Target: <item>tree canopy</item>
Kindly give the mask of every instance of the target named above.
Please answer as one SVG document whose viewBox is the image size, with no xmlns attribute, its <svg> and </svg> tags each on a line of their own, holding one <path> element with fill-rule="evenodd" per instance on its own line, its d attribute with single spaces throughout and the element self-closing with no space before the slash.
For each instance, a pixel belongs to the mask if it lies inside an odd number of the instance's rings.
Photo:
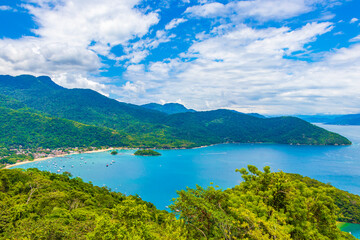
<svg viewBox="0 0 360 240">
<path fill-rule="evenodd" d="M 244 181 L 231 189 L 221 190 L 217 186 L 189 188 L 178 192 L 178 196 L 170 207 L 171 212 L 157 210 L 153 204 L 142 201 L 138 196 L 126 196 L 120 193 L 112 192 L 105 187 L 94 186 L 90 183 L 85 183 L 79 178 L 73 178 L 69 173 L 57 174 L 31 169 L 0 170 L 0 238 L 9 239 L 143 239 L 290 239 L 354 239 L 351 235 L 340 231 L 336 226 L 336 220 L 342 217 L 341 210 L 336 204 L 330 188 L 321 184 L 317 186 L 292 175 L 281 172 L 272 173 L 267 166 L 262 172 L 252 165 L 246 169 L 236 170 L 241 174 Z"/>
</svg>

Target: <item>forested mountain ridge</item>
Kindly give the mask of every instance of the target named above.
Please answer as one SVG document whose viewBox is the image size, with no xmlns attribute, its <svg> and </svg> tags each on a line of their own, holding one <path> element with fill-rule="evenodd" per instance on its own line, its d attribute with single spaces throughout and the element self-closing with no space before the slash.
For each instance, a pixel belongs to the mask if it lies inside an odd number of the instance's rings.
<svg viewBox="0 0 360 240">
<path fill-rule="evenodd" d="M 184 139 L 193 139 L 204 144 L 220 142 L 239 142 L 244 143 L 249 142 L 264 142 L 290 144 L 313 144 L 318 145 L 349 144 L 350 142 L 345 138 L 336 133 L 332 133 L 298 118 L 292 117 L 286 117 L 268 118 L 264 119 L 255 117 L 245 114 L 227 110 L 219 110 L 191 113 L 183 113 L 170 115 L 165 119 L 165 124 L 174 128 L 174 136 Z M 196 131 L 192 131 L 195 127 Z"/>
<path fill-rule="evenodd" d="M 198 112 L 188 112 L 169 115 L 158 111 L 146 109 L 136 105 L 118 102 L 89 89 L 68 89 L 58 86 L 47 77 L 37 77 L 26 75 L 14 77 L 5 75 L 0 77 L 0 94 L 13 99 L 17 102 L 35 110 L 53 117 L 63 118 L 87 124 L 113 129 L 128 135 L 132 139 L 135 146 L 144 147 L 157 147 L 161 148 L 188 147 L 228 142 L 266 142 L 290 144 L 317 144 L 322 145 L 327 144 L 331 145 L 338 144 L 352 144 L 347 139 L 337 134 L 332 133 L 296 118 L 268 118 L 264 119 L 229 110 L 221 110 Z"/>
<path fill-rule="evenodd" d="M 247 169 L 236 170 L 242 174 L 243 182 L 231 189 L 224 190 L 211 186 L 207 188 L 199 187 L 178 191 L 178 196 L 170 207 L 172 213 L 156 209 L 153 204 L 143 201 L 138 197 L 125 195 L 111 191 L 105 187 L 94 186 L 90 183 L 85 183 L 79 178 L 73 178 L 67 173 L 57 174 L 31 169 L 24 170 L 18 169 L 0 170 L 0 239 L 148 239 L 180 240 L 205 239 L 251 239 L 255 240 L 276 239 L 325 239 L 329 240 L 356 239 L 349 234 L 341 231 L 336 227 L 336 220 L 341 219 L 341 213 L 348 209 L 342 207 L 349 205 L 345 202 L 334 200 L 336 193 L 332 195 L 330 187 L 316 186 L 302 182 L 301 176 L 293 179 L 288 174 L 281 172 L 271 173 L 267 166 L 263 172 L 252 166 Z M 349 217 L 356 218 L 351 209 L 347 212 Z"/>
<path fill-rule="evenodd" d="M 151 103 L 142 105 L 140 106 L 142 107 L 162 112 L 169 114 L 173 114 L 187 112 L 196 112 L 196 111 L 192 109 L 188 109 L 184 106 L 180 104 L 176 103 L 167 103 L 163 105 L 155 103 Z"/>
<path fill-rule="evenodd" d="M 130 141 L 125 134 L 109 129 L 84 124 L 69 120 L 44 116 L 27 110 L 28 109 L 18 110 L 14 110 L 0 107 L 0 127 L 2 131 L 0 135 L 0 142 L 2 146 L 9 147 L 16 147 L 20 145 L 25 148 L 35 148 L 39 147 L 48 148 L 73 147 L 83 147 L 92 146 L 96 147 L 105 146 L 129 146 Z"/>
</svg>

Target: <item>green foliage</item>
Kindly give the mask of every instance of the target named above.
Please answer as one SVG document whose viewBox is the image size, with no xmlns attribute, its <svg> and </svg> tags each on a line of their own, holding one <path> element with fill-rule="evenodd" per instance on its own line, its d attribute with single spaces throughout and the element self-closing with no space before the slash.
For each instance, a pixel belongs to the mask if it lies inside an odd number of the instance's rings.
<svg viewBox="0 0 360 240">
<path fill-rule="evenodd" d="M 293 144 L 312 144 L 319 145 L 352 144 L 349 140 L 337 134 L 329 132 L 297 118 L 289 117 L 265 119 L 227 110 L 220 110 L 204 112 L 189 112 L 169 115 L 158 111 L 151 110 L 138 106 L 119 102 L 108 98 L 94 91 L 86 89 L 66 89 L 57 85 L 47 77 L 36 77 L 25 75 L 16 77 L 6 76 L 0 76 L 0 89 L 3 95 L 31 108 L 54 117 L 68 119 L 90 125 L 114 129 L 125 137 L 129 146 L 133 147 L 160 148 L 186 148 L 204 145 L 228 142 L 235 142 L 248 143 L 259 142 Z"/>
<path fill-rule="evenodd" d="M 333 199 L 335 204 L 338 206 L 339 210 L 338 217 L 338 221 L 343 222 L 360 224 L 360 196 L 352 194 L 348 192 L 338 189 L 334 187 L 329 184 L 325 184 L 313 179 L 307 177 L 303 177 L 298 174 L 288 174 L 293 179 L 298 180 L 304 182 L 308 186 L 316 188 L 321 188 L 326 189 L 329 196 Z"/>
<path fill-rule="evenodd" d="M 332 199 L 327 193 L 326 189 L 309 187 L 304 183 L 298 180 L 290 181 L 290 177 L 283 172 L 271 173 L 268 167 L 264 168 L 264 172 L 259 171 L 255 166 L 249 166 L 248 170 L 244 169 L 238 170 L 242 175 L 244 182 L 234 188 L 223 191 L 212 187 L 205 189 L 199 186 L 195 189 L 190 189 L 179 191 L 179 196 L 170 208 L 185 222 L 191 239 L 316 239 L 355 239 L 348 234 L 341 232 L 336 226 L 337 208 Z"/>
<path fill-rule="evenodd" d="M 0 171 L 0 239 L 175 239 L 183 239 L 187 232 L 181 221 L 177 221 L 173 215 L 165 211 L 159 211 L 153 205 L 133 196 L 127 197 L 120 193 L 110 192 L 107 188 L 94 186 L 77 178 L 70 178 L 69 174 L 53 174 L 35 169 L 29 169 L 25 171 L 19 169 L 9 170 L 5 169 Z"/>
<path fill-rule="evenodd" d="M 87 125 L 64 119 L 47 117 L 33 112 L 27 109 L 15 110 L 0 107 L 0 125 L 2 132 L 0 135 L 0 144 L 6 148 L 22 146 L 24 148 L 35 148 L 40 147 L 53 149 L 63 147 L 86 147 L 91 146 L 95 147 L 106 146 L 129 146 L 130 140 L 122 133 L 110 129 L 92 126 Z"/>
<path fill-rule="evenodd" d="M 98 187 L 84 182 L 79 178 L 73 178 L 69 173 L 55 174 L 34 169 L 5 169 L 0 171 L 0 239 L 132 239 L 181 239 L 251 239 L 255 240 L 272 239 L 305 239 L 355 239 L 350 235 L 341 231 L 335 226 L 339 210 L 334 201 L 328 186 L 292 175 L 281 172 L 271 173 L 267 166 L 262 172 L 253 166 L 238 171 L 242 174 L 244 181 L 232 189 L 222 190 L 212 186 L 205 189 L 199 186 L 194 189 L 189 188 L 178 192 L 178 197 L 170 207 L 177 216 L 166 211 L 157 210 L 151 203 L 145 202 L 135 196 L 126 196 L 120 193 L 112 192 L 105 187 Z"/>
<path fill-rule="evenodd" d="M 111 155 L 117 155 L 118 153 L 118 152 L 114 150 L 114 151 L 111 152 Z"/>
<path fill-rule="evenodd" d="M 148 103 L 150 104 L 141 105 L 141 107 L 166 113 L 167 114 L 172 114 L 188 112 L 195 112 L 195 110 L 189 109 L 178 103 L 168 103 L 163 105 L 155 103 Z"/>
<path fill-rule="evenodd" d="M 143 156 L 158 156 L 162 155 L 160 153 L 153 150 L 149 150 L 151 149 L 147 150 L 137 150 L 134 154 L 134 155 Z"/>
<path fill-rule="evenodd" d="M 11 151 L 10 155 L 3 157 L 0 160 L 0 164 L 14 164 L 18 161 L 22 162 L 23 161 L 30 161 L 34 159 L 32 155 L 18 154 L 16 154 L 12 152 Z M 2 156 L 4 156 L 3 154 Z"/>
</svg>

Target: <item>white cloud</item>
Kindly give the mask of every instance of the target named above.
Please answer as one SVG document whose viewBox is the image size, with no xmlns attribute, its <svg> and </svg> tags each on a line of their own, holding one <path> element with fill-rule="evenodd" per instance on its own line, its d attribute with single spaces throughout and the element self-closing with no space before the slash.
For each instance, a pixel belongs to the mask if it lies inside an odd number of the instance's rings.
<svg viewBox="0 0 360 240">
<path fill-rule="evenodd" d="M 352 18 L 350 21 L 350 23 L 354 23 L 358 21 L 360 19 L 356 18 Z"/>
<path fill-rule="evenodd" d="M 185 13 L 189 13 L 194 16 L 203 17 L 214 17 L 224 15 L 229 11 L 227 7 L 224 4 L 216 2 L 211 2 L 213 3 L 208 3 L 201 5 L 193 6 L 186 9 Z"/>
<path fill-rule="evenodd" d="M 169 30 L 175 28 L 180 24 L 186 22 L 187 20 L 183 18 L 174 18 L 176 19 L 172 19 L 165 27 L 166 30 Z"/>
<path fill-rule="evenodd" d="M 357 112 L 358 107 L 360 84 L 357 80 L 360 73 L 360 45 L 356 45 L 349 49 L 339 49 L 326 55 L 322 61 L 312 63 L 296 60 L 286 59 L 285 56 L 301 51 L 309 51 L 304 46 L 308 43 L 316 40 L 316 37 L 332 30 L 332 23 L 310 23 L 298 29 L 292 30 L 286 27 L 262 29 L 253 29 L 245 25 L 239 25 L 224 34 L 213 37 L 209 37 L 205 40 L 194 43 L 187 53 L 178 58 L 152 63 L 147 69 L 141 68 L 130 73 L 126 76 L 130 83 L 137 84 L 138 80 L 145 86 L 145 90 L 140 94 L 128 96 L 123 92 L 121 100 L 138 103 L 157 102 L 161 100 L 168 102 L 174 102 L 181 97 L 183 103 L 188 107 L 203 110 L 221 108 L 232 108 L 240 111 L 279 114 L 312 113 L 331 112 L 336 113 Z"/>
<path fill-rule="evenodd" d="M 98 54 L 110 57 L 109 51 L 112 47 L 121 44 L 125 44 L 135 37 L 141 37 L 147 33 L 150 27 L 159 21 L 158 14 L 152 12 L 145 14 L 133 7 L 140 1 L 136 0 L 105 0 L 101 1 L 93 0 L 81 0 L 71 1 L 59 0 L 55 1 L 41 0 L 33 0 L 29 3 L 24 5 L 37 23 L 39 28 L 33 30 L 38 37 L 25 37 L 13 40 L 9 39 L 0 39 L 0 73 L 13 75 L 26 73 L 37 75 L 62 76 L 59 80 L 68 77 L 68 81 L 60 80 L 64 82 L 74 81 L 74 86 L 88 87 L 97 90 L 101 89 L 100 85 L 94 84 L 95 78 L 90 75 L 99 73 L 99 69 L 103 66 Z M 75 80 L 79 76 L 83 76 L 82 80 Z M 84 84 L 88 78 L 88 85 Z"/>
<path fill-rule="evenodd" d="M 9 6 L 4 5 L 0 5 L 0 11 L 8 11 L 13 10 L 13 8 Z"/>
<path fill-rule="evenodd" d="M 170 34 L 162 30 L 158 30 L 156 33 L 154 38 L 148 38 L 137 41 L 135 43 L 129 44 L 124 47 L 124 52 L 127 54 L 120 57 L 112 56 L 110 57 L 113 59 L 119 61 L 126 61 L 127 59 L 127 64 L 139 63 L 143 60 L 150 54 L 150 50 L 157 48 L 161 43 L 165 43 L 171 41 L 171 39 L 175 37 L 175 35 L 174 34 Z"/>
<path fill-rule="evenodd" d="M 357 36 L 349 40 L 351 42 L 356 42 L 360 41 L 360 35 Z"/>
<path fill-rule="evenodd" d="M 340 1 L 335 0 L 290 0 L 254 0 L 250 1 L 231 1 L 227 4 L 223 4 L 215 2 L 207 3 L 190 7 L 185 11 L 195 17 L 209 17 L 209 18 L 222 16 L 223 17 L 231 17 L 234 19 L 254 18 L 261 21 L 272 20 L 279 20 L 293 17 L 315 10 L 320 4 L 329 8 Z M 327 12 L 322 16 L 322 20 L 328 20 L 334 17 L 334 15 Z"/>
</svg>

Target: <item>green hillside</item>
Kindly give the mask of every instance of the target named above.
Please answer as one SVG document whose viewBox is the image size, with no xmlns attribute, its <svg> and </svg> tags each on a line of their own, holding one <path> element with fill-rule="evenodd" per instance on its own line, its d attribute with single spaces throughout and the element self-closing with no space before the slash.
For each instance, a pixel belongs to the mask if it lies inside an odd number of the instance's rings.
<svg viewBox="0 0 360 240">
<path fill-rule="evenodd" d="M 170 115 L 166 118 L 166 125 L 173 127 L 174 131 L 173 133 L 175 137 L 190 140 L 204 144 L 209 144 L 221 142 L 239 142 L 243 143 L 250 142 L 267 142 L 287 144 L 307 144 L 322 145 L 345 144 L 350 144 L 350 141 L 338 134 L 330 132 L 300 119 L 293 117 L 288 117 L 268 118 L 264 119 L 255 117 L 240 113 L 227 110 L 218 110 L 214 111 L 191 113 L 186 113 Z"/>
<path fill-rule="evenodd" d="M 86 147 L 91 146 L 95 147 L 106 146 L 128 146 L 130 141 L 125 134 L 109 129 L 86 125 L 69 120 L 44 116 L 33 112 L 27 108 L 16 110 L 0 107 L 0 127 L 2 130 L 0 136 L 0 146 L 10 148 L 14 147 L 15 148 L 20 145 L 24 148 L 35 148 L 39 147 L 48 148 L 75 147 Z"/>
<path fill-rule="evenodd" d="M 256 240 L 273 239 L 326 239 L 330 240 L 343 239 L 355 239 L 350 235 L 340 231 L 336 226 L 336 220 L 341 219 L 342 204 L 340 199 L 339 209 L 334 203 L 334 197 L 328 187 L 307 184 L 298 179 L 292 179 L 291 175 L 281 172 L 271 173 L 266 166 L 263 173 L 251 165 L 248 170 L 237 170 L 242 174 L 243 182 L 233 188 L 224 191 L 212 186 L 205 189 L 199 186 L 195 189 L 182 190 L 178 192 L 178 197 L 170 207 L 173 213 L 158 210 L 150 203 L 143 201 L 138 197 L 112 192 L 106 188 L 94 186 L 90 183 L 85 183 L 79 178 L 70 178 L 68 173 L 54 174 L 33 169 L 23 170 L 19 169 L 7 170 L 0 170 L 0 239 L 154 239 L 179 240 L 192 239 L 252 239 Z M 350 208 L 349 217 L 353 214 Z"/>
<path fill-rule="evenodd" d="M 69 119 L 86 124 L 114 129 L 121 132 L 131 138 L 134 146 L 143 147 L 173 148 L 178 147 L 192 147 L 207 144 L 230 142 L 269 142 L 291 144 L 352 144 L 347 139 L 337 134 L 332 133 L 296 118 L 259 118 L 229 110 L 220 110 L 204 112 L 191 112 L 168 115 L 158 111 L 146 109 L 142 107 L 130 104 L 122 103 L 104 96 L 94 91 L 86 89 L 68 89 L 58 86 L 47 77 L 36 77 L 25 75 L 15 77 L 7 76 L 0 76 L 0 90 L 1 94 L 19 103 L 53 117 Z"/>
<path fill-rule="evenodd" d="M 140 106 L 147 109 L 150 109 L 166 113 L 167 114 L 172 114 L 188 112 L 194 112 L 196 111 L 192 109 L 188 109 L 184 106 L 180 104 L 176 103 L 168 103 L 163 105 L 155 103 L 148 103 L 150 104 L 145 104 Z"/>
</svg>

